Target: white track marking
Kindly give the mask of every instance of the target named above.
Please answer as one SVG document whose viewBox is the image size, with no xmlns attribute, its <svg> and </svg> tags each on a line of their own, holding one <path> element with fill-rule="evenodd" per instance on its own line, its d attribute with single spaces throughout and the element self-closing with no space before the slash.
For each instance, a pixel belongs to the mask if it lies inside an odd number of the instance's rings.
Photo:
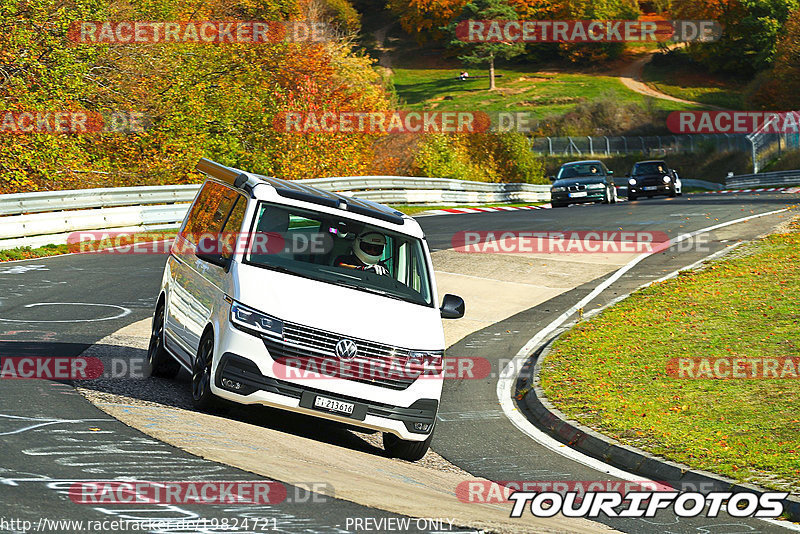
<svg viewBox="0 0 800 534">
<path fill-rule="evenodd" d="M 115 308 L 121 310 L 117 315 L 107 317 L 88 319 L 54 320 L 32 320 L 14 319 L 0 318 L 0 322 L 29 323 L 66 323 L 89 322 L 95 322 L 118 319 L 129 315 L 132 311 L 128 308 L 111 304 L 87 303 L 61 302 L 47 302 L 43 303 L 34 303 L 25 305 L 24 308 L 30 308 L 43 306 L 62 305 L 100 307 L 104 307 Z"/>
</svg>

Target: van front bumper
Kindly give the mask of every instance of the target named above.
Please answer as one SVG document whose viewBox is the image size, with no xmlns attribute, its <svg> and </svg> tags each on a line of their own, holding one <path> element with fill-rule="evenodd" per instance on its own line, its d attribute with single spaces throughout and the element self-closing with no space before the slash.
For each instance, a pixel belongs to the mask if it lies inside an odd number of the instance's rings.
<svg viewBox="0 0 800 534">
<path fill-rule="evenodd" d="M 433 428 L 439 403 L 437 399 L 419 399 L 406 408 L 347 396 L 337 393 L 310 387 L 263 375 L 256 363 L 249 359 L 231 352 L 224 352 L 216 367 L 212 389 L 217 396 L 242 404 L 261 404 L 340 422 L 351 425 L 394 434 L 402 439 L 414 441 L 425 441 Z M 348 415 L 315 408 L 314 401 L 318 395 L 330 399 L 354 404 L 353 414 Z"/>
</svg>

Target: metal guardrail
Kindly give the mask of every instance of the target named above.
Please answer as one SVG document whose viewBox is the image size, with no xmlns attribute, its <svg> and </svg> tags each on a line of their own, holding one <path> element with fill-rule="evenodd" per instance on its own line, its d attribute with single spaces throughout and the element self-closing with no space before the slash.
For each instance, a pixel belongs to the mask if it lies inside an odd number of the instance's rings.
<svg viewBox="0 0 800 534">
<path fill-rule="evenodd" d="M 724 188 L 723 184 L 703 180 L 691 179 L 687 179 L 681 178 L 682 186 L 685 188 L 698 188 L 710 190 L 720 190 Z"/>
<path fill-rule="evenodd" d="M 800 184 L 800 170 L 791 170 L 787 171 L 782 171 L 752 174 L 739 175 L 727 178 L 725 184 L 728 189 L 735 189 L 761 187 L 768 187 Z"/>
<path fill-rule="evenodd" d="M 111 229 L 148 229 L 176 227 L 182 220 L 199 187 L 194 185 L 109 188 L 0 195 L 0 249 L 28 246 L 34 247 L 54 243 L 65 243 L 69 232 Z M 517 184 L 499 184 L 446 179 L 384 176 L 310 179 L 299 182 L 382 203 L 431 205 L 442 204 L 467 204 L 546 201 L 550 200 L 549 185 Z"/>
<path fill-rule="evenodd" d="M 0 195 L 0 215 L 46 212 L 73 209 L 79 209 L 153 204 L 183 202 L 191 202 L 200 186 L 193 184 L 191 185 L 156 186 L 108 188 L 39 192 L 16 194 Z"/>
</svg>

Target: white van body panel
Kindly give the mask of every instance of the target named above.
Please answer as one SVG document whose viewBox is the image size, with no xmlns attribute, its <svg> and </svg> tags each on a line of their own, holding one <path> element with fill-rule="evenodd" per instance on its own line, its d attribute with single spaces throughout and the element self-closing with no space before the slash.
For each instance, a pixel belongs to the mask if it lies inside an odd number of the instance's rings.
<svg viewBox="0 0 800 534">
<path fill-rule="evenodd" d="M 398 224 L 356 213 L 281 196 L 270 186 L 262 183 L 255 186 L 249 199 L 241 231 L 250 232 L 259 200 L 319 212 L 383 228 L 421 240 L 428 272 L 432 305 L 422 305 L 370 292 L 285 273 L 245 263 L 242 250 L 234 254 L 228 270 L 199 259 L 190 245 L 182 254 L 170 254 L 162 281 L 162 292 L 165 297 L 165 347 L 185 367 L 191 369 L 202 335 L 210 328 L 214 335 L 214 353 L 212 363 L 212 377 L 217 377 L 221 358 L 228 353 L 244 358 L 256 366 L 262 377 L 299 387 L 373 405 L 407 409 L 418 401 L 438 401 L 441 395 L 443 374 L 418 378 L 403 390 L 342 378 L 300 376 L 273 359 L 262 338 L 231 324 L 231 300 L 277 319 L 345 337 L 413 351 L 444 351 L 445 343 L 430 253 L 419 223 L 407 216 Z M 393 434 L 405 440 L 424 441 L 430 433 L 411 432 L 401 420 L 368 414 L 361 420 L 338 414 L 300 406 L 300 399 L 262 389 L 243 395 L 220 386 L 219 379 L 211 379 L 211 390 L 216 396 L 242 404 L 260 404 Z M 180 229 L 185 228 L 192 209 Z"/>
</svg>

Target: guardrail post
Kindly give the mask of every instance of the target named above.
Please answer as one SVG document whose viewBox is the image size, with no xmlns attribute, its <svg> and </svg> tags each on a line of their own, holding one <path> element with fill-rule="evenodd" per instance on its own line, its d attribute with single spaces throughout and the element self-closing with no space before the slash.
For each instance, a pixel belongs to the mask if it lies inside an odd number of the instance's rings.
<svg viewBox="0 0 800 534">
<path fill-rule="evenodd" d="M 610 145 L 609 138 L 606 136 L 604 136 L 606 147 L 606 155 L 609 156 L 610 156 Z"/>
<path fill-rule="evenodd" d="M 644 154 L 648 153 L 646 151 L 644 140 L 643 137 L 640 136 L 639 138 L 641 143 L 642 149 L 642 153 Z"/>
<path fill-rule="evenodd" d="M 593 146 L 593 142 L 591 136 L 587 136 L 587 137 L 589 144 L 589 151 L 591 155 L 594 155 Z"/>
<path fill-rule="evenodd" d="M 548 144 L 549 150 L 549 155 L 551 156 L 553 155 L 553 151 L 552 140 L 550 137 L 547 137 Z"/>
<path fill-rule="evenodd" d="M 692 134 L 689 134 L 690 149 L 689 151 L 693 153 L 694 151 L 694 147 L 693 138 Z"/>
<path fill-rule="evenodd" d="M 758 169 L 757 153 L 754 139 L 748 136 L 747 139 L 751 145 L 751 156 L 752 160 L 753 174 L 758 173 L 759 167 Z"/>
<path fill-rule="evenodd" d="M 624 144 L 624 153 L 627 154 L 628 152 L 628 150 L 627 137 L 622 136 L 624 137 L 622 137 Z"/>
</svg>

